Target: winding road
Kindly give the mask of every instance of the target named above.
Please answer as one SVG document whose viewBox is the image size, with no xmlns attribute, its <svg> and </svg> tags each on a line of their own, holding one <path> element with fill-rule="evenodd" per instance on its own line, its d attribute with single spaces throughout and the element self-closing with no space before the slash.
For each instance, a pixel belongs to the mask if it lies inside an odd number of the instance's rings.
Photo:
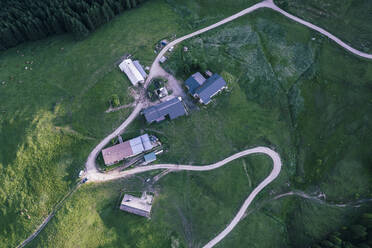
<svg viewBox="0 0 372 248">
<path fill-rule="evenodd" d="M 192 171 L 208 171 L 216 169 L 225 165 L 232 161 L 251 154 L 267 154 L 273 161 L 273 168 L 270 174 L 252 191 L 244 202 L 240 209 L 228 226 L 207 244 L 203 247 L 206 248 L 212 247 L 219 242 L 233 230 L 238 223 L 243 217 L 247 209 L 255 197 L 260 192 L 278 176 L 281 170 L 282 163 L 279 154 L 267 147 L 255 147 L 257 148 L 248 149 L 233 155 L 220 161 L 210 165 L 197 166 L 193 165 L 162 164 L 159 164 L 134 168 L 126 171 L 109 173 L 91 173 L 88 175 L 89 181 L 96 182 L 100 182 L 117 179 L 128 176 L 153 170 L 170 169 L 177 171 L 183 170 Z"/>
<path fill-rule="evenodd" d="M 102 173 L 97 169 L 95 161 L 100 151 L 114 138 L 123 132 L 138 115 L 142 108 L 146 106 L 146 103 L 139 102 L 133 110 L 129 117 L 112 133 L 106 137 L 92 150 L 87 159 L 85 171 L 85 176 L 92 182 L 101 182 L 113 180 L 135 174 L 153 170 L 168 169 L 175 171 L 179 170 L 200 171 L 207 171 L 219 168 L 236 159 L 252 154 L 264 154 L 269 156 L 273 161 L 273 168 L 271 172 L 249 195 L 233 219 L 223 231 L 205 245 L 204 248 L 208 248 L 212 247 L 218 243 L 229 234 L 243 217 L 247 209 L 256 196 L 261 191 L 279 175 L 282 164 L 279 154 L 272 150 L 266 147 L 258 147 L 242 151 L 214 164 L 201 166 L 182 165 L 170 164 L 161 164 L 139 167 L 122 172 Z M 279 13 L 296 22 L 306 26 L 324 35 L 335 42 L 342 47 L 353 54 L 368 59 L 372 59 L 372 54 L 365 53 L 353 48 L 338 38 L 322 28 L 319 27 L 299 18 L 281 9 L 271 0 L 265 0 L 209 26 L 179 38 L 171 42 L 161 50 L 155 59 L 151 67 L 149 75 L 144 85 L 146 89 L 152 78 L 163 75 L 165 71 L 161 67 L 159 63 L 160 58 L 165 55 L 169 48 L 176 45 L 185 40 L 211 30 L 261 8 L 269 8 Z M 45 226 L 54 215 L 56 209 L 54 209 L 51 215 L 48 216 L 34 233 L 29 236 L 19 247 L 22 247 L 29 243 Z"/>
</svg>

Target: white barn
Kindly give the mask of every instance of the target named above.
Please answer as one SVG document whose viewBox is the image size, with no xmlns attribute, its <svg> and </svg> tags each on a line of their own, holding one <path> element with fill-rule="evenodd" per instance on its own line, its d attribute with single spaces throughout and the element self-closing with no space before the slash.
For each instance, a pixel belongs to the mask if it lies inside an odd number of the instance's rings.
<svg viewBox="0 0 372 248">
<path fill-rule="evenodd" d="M 131 59 L 125 59 L 119 66 L 120 70 L 126 74 L 133 85 L 137 87 L 138 83 L 144 83 L 146 75 L 146 74 L 143 73 L 143 70 L 138 61 L 134 61 L 138 63 L 134 63 Z"/>
</svg>

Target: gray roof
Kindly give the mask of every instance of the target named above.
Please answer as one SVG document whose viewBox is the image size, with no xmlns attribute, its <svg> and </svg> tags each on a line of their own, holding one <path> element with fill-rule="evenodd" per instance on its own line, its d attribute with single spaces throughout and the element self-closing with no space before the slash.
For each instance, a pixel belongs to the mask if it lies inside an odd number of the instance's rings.
<svg viewBox="0 0 372 248">
<path fill-rule="evenodd" d="M 147 75 L 142 66 L 139 62 L 140 61 L 137 60 L 133 61 L 133 63 L 137 69 L 143 77 L 144 78 L 148 77 L 147 76 Z"/>
<path fill-rule="evenodd" d="M 125 194 L 120 206 L 120 209 L 128 212 L 146 217 L 150 217 L 151 210 L 152 206 L 153 196 L 145 194 L 143 194 L 141 198 L 136 197 L 128 194 Z"/>
<path fill-rule="evenodd" d="M 153 146 L 149 138 L 148 134 L 145 134 L 140 136 L 121 143 L 104 149 L 102 150 L 102 154 L 105 164 L 108 165 L 114 164 L 126 158 L 128 158 L 143 152 L 151 150 Z"/>
<path fill-rule="evenodd" d="M 227 85 L 225 81 L 221 76 L 217 74 L 213 74 L 210 78 L 207 79 L 203 85 L 195 90 L 195 94 L 199 97 L 204 104 L 206 104 L 210 102 L 212 96 L 213 96 L 218 92 L 224 87 Z"/>
<path fill-rule="evenodd" d="M 144 155 L 144 158 L 145 162 L 151 162 L 156 160 L 156 156 L 155 152 L 151 152 L 151 153 Z"/>
<path fill-rule="evenodd" d="M 192 75 L 192 76 L 196 82 L 200 85 L 202 85 L 206 80 L 204 76 L 199 72 L 196 73 Z"/>
<path fill-rule="evenodd" d="M 147 122 L 150 123 L 155 122 L 153 121 L 159 122 L 165 119 L 166 116 L 168 115 L 171 120 L 184 115 L 186 114 L 186 111 L 182 102 L 177 98 L 174 98 L 170 100 L 159 104 L 154 106 L 149 107 L 143 110 L 143 113 L 145 117 Z"/>
<path fill-rule="evenodd" d="M 190 94 L 194 94 L 195 90 L 203 84 L 206 80 L 203 75 L 199 72 L 197 72 L 188 78 L 185 82 L 185 84 L 188 88 Z"/>
</svg>

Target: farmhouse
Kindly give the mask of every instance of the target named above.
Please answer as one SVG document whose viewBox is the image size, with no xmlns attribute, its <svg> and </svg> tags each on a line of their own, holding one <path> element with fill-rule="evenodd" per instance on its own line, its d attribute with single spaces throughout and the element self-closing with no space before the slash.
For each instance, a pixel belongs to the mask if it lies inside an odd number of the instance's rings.
<svg viewBox="0 0 372 248">
<path fill-rule="evenodd" d="M 120 206 L 120 209 L 124 211 L 142 216 L 149 218 L 151 213 L 152 204 L 153 198 L 153 196 L 149 195 L 147 195 L 145 191 L 140 198 L 127 194 L 125 194 Z"/>
<path fill-rule="evenodd" d="M 205 79 L 198 71 L 185 81 L 185 85 L 188 90 L 188 91 L 194 98 L 199 99 L 200 103 L 204 104 L 208 104 L 211 100 L 211 98 L 227 87 L 227 83 L 225 81 L 220 75 L 216 74 L 214 74 L 207 79 Z"/>
<path fill-rule="evenodd" d="M 136 155 L 142 153 L 142 152 L 151 150 L 154 146 L 151 141 L 147 133 L 143 135 L 138 137 L 124 142 L 113 146 L 102 150 L 102 155 L 106 166 L 107 165 L 111 165 L 116 163 L 126 158 L 128 158 Z"/>
<path fill-rule="evenodd" d="M 119 66 L 120 70 L 126 74 L 130 81 L 134 86 L 137 86 L 139 82 L 140 83 L 144 83 L 144 81 L 147 76 L 147 75 L 144 70 L 140 64 L 137 60 L 133 62 L 131 59 L 125 59 Z"/>
<path fill-rule="evenodd" d="M 177 97 L 179 98 L 174 98 L 165 102 L 163 102 L 157 105 L 149 107 L 143 110 L 142 112 L 144 115 L 147 122 L 148 123 L 159 122 L 164 120 L 167 116 L 172 120 L 178 117 L 185 115 L 186 113 L 181 97 Z"/>
</svg>

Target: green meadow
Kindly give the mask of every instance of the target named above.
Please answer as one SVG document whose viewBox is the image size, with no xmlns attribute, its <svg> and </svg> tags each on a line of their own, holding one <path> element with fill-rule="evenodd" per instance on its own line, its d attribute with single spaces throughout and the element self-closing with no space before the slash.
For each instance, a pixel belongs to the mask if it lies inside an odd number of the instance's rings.
<svg viewBox="0 0 372 248">
<path fill-rule="evenodd" d="M 220 94 L 207 106 L 198 105 L 188 116 L 148 126 L 140 115 L 129 127 L 123 137 L 130 138 L 142 132 L 154 133 L 163 142 L 166 151 L 156 162 L 201 165 L 215 162 L 241 150 L 257 146 L 267 146 L 280 153 L 283 163 L 281 175 L 258 195 L 242 221 L 217 247 L 306 247 L 352 221 L 371 206 L 341 208 L 333 205 L 371 198 L 370 148 L 372 144 L 372 91 L 372 62 L 354 56 L 324 37 L 269 10 L 261 10 L 187 41 L 177 46 L 164 67 L 182 81 L 192 73 L 185 73 L 185 63 L 205 64 L 208 69 L 225 77 L 228 83 L 228 90 Z M 113 94 L 118 94 L 122 105 L 134 101 L 129 92 L 130 83 L 117 69 L 116 64 L 125 53 L 132 53 L 148 66 L 155 56 L 153 49 L 156 41 L 174 34 L 178 36 L 219 20 L 256 2 L 240 0 L 228 7 L 226 2 L 158 0 L 147 2 L 139 8 L 125 13 L 104 26 L 84 40 L 77 42 L 68 36 L 60 36 L 20 46 L 0 54 L 0 79 L 6 83 L 0 86 L 0 144 L 0 218 L 0 247 L 14 247 L 26 238 L 76 182 L 78 173 L 91 149 L 129 115 L 130 108 L 108 114 L 104 113 Z M 209 172 L 172 172 L 154 184 L 145 181 L 160 172 L 153 172 L 103 184 L 87 184 L 80 187 L 63 205 L 54 218 L 29 246 L 38 247 L 202 247 L 228 224 L 248 195 L 271 171 L 272 161 L 264 155 L 251 155 Z M 144 190 L 154 192 L 156 196 L 150 221 L 118 210 L 123 193 L 138 194 Z M 298 189 L 310 195 L 326 194 L 326 204 L 293 196 L 274 200 L 275 196 Z M 188 46 L 189 52 L 183 52 L 183 46 Z"/>
<path fill-rule="evenodd" d="M 293 14 L 322 27 L 340 38 L 347 43 L 355 48 L 368 53 L 372 53 L 372 32 L 370 25 L 372 22 L 372 6 L 370 1 L 366 0 L 343 0 L 339 1 L 325 0 L 316 0 L 312 1 L 300 0 L 274 0 L 277 5 Z"/>
<path fill-rule="evenodd" d="M 144 65 L 149 65 L 154 57 L 153 48 L 156 41 L 179 32 L 178 25 L 171 21 L 177 17 L 163 1 L 149 1 L 140 8 L 126 12 L 81 41 L 75 41 L 70 35 L 57 36 L 36 42 L 28 43 L 0 53 L 0 213 L 0 247 L 13 247 L 26 238 L 76 182 L 79 171 L 84 168 L 85 161 L 91 149 L 106 135 L 119 125 L 130 113 L 131 109 L 124 109 L 117 112 L 106 114 L 111 96 L 116 93 L 123 104 L 132 103 L 133 99 L 128 89 L 130 83 L 117 67 L 117 63 L 124 54 L 129 53 L 134 54 Z"/>
</svg>

